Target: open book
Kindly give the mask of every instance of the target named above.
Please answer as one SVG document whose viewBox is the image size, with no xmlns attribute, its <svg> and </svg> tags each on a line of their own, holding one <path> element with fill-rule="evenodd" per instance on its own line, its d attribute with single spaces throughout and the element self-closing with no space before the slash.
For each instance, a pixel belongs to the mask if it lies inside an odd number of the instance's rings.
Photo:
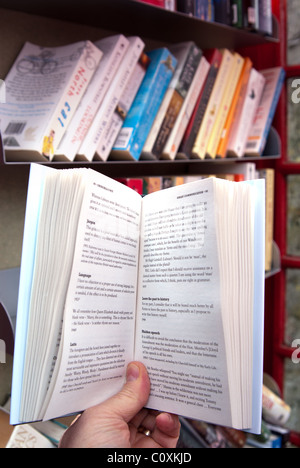
<svg viewBox="0 0 300 468">
<path fill-rule="evenodd" d="M 131 189 L 90 169 L 57 170 L 33 164 L 30 175 L 21 270 L 14 365 L 11 424 L 50 419 L 79 412 L 100 403 L 120 390 L 123 386 L 127 363 L 133 360 L 142 361 L 148 369 L 151 381 L 151 394 L 147 407 L 260 433 L 262 390 L 264 279 L 264 205 L 265 197 L 264 180 L 237 183 L 211 178 L 154 193 L 143 198 Z"/>
</svg>

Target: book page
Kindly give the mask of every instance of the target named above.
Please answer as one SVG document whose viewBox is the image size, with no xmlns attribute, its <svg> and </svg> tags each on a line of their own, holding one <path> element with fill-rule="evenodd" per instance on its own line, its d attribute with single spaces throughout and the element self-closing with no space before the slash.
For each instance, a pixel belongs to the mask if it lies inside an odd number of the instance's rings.
<svg viewBox="0 0 300 468">
<path fill-rule="evenodd" d="M 60 365 L 55 368 L 59 371 L 50 388 L 51 399 L 43 419 L 52 419 L 56 417 L 84 410 L 105 400 L 120 390 L 123 384 L 127 365 L 133 358 L 135 321 L 136 291 L 138 264 L 141 197 L 131 189 L 90 170 L 82 212 L 80 216 L 74 263 L 65 308 Z"/>
<path fill-rule="evenodd" d="M 216 235 L 213 179 L 208 179 L 148 195 L 143 201 L 141 246 L 135 359 L 142 361 L 147 366 L 151 381 L 151 394 L 148 407 L 226 425 L 231 425 L 231 417 L 224 338 L 221 311 L 218 254 Z"/>
</svg>

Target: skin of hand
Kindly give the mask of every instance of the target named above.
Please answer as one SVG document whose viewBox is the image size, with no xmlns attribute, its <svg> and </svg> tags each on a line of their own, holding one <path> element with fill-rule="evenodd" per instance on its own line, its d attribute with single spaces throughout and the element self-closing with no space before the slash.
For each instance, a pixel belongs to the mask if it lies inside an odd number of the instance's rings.
<svg viewBox="0 0 300 468">
<path fill-rule="evenodd" d="M 86 411 L 79 416 L 65 433 L 60 442 L 59 448 L 176 448 L 180 433 L 180 422 L 177 416 L 166 413 L 162 413 L 144 408 L 148 400 L 150 392 L 150 380 L 145 366 L 138 362 L 133 362 L 127 367 L 126 383 L 120 392 L 105 402 Z M 138 430 L 142 427 L 151 431 L 151 435 L 147 436 Z"/>
</svg>

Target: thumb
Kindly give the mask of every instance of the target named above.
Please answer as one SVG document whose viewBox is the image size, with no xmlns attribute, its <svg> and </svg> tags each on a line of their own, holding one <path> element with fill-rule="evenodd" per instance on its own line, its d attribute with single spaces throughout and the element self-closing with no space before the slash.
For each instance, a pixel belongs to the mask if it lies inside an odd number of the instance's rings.
<svg viewBox="0 0 300 468">
<path fill-rule="evenodd" d="M 133 362 L 128 365 L 126 376 L 126 383 L 119 393 L 108 400 L 103 404 L 106 410 L 111 409 L 112 413 L 118 416 L 128 423 L 146 404 L 148 400 L 150 392 L 150 381 L 146 367 L 141 362 Z"/>
</svg>

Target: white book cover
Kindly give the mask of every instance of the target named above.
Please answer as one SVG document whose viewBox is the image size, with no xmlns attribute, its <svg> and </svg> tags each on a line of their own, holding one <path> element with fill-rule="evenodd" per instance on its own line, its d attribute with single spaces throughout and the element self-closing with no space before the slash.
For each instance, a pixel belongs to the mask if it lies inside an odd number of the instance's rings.
<svg viewBox="0 0 300 468">
<path fill-rule="evenodd" d="M 245 154 L 250 154 L 261 155 L 263 152 L 273 119 L 285 78 L 285 72 L 283 68 L 279 67 L 276 67 L 260 71 L 266 80 L 264 89 L 255 117 L 247 142 L 246 147 Z"/>
<path fill-rule="evenodd" d="M 163 154 L 163 158 L 171 159 L 175 159 L 179 147 L 190 119 L 195 107 L 198 97 L 205 82 L 210 66 L 208 62 L 205 57 L 202 57 L 199 65 L 190 88 L 180 112 L 173 128 L 164 149 Z"/>
<path fill-rule="evenodd" d="M 128 39 L 122 35 L 114 35 L 95 42 L 95 44 L 103 53 L 103 57 L 97 69 L 85 94 L 82 99 L 72 120 L 61 142 L 57 151 L 57 155 L 62 155 L 66 157 L 70 160 L 74 160 L 82 142 L 100 106 L 120 64 L 124 57 L 129 45 Z"/>
<path fill-rule="evenodd" d="M 229 141 L 228 146 L 228 152 L 231 156 L 240 157 L 244 156 L 248 136 L 251 129 L 257 108 L 260 102 L 265 84 L 265 79 L 261 73 L 252 68 L 246 96 L 242 109 L 240 117 L 235 119 Z"/>
<path fill-rule="evenodd" d="M 114 79 L 102 103 L 86 136 L 83 141 L 81 146 L 78 152 L 81 158 L 92 161 L 97 150 L 100 140 L 113 113 L 127 85 L 137 63 L 144 49 L 145 45 L 141 38 L 137 37 L 129 37 L 129 47 Z"/>
<path fill-rule="evenodd" d="M 51 160 L 61 140 L 102 57 L 102 52 L 89 41 L 84 41 L 65 46 L 52 48 L 46 48 L 27 42 L 15 62 L 6 79 L 6 103 L 0 106 L 0 125 L 5 151 L 16 153 L 18 157 L 22 158 L 22 153 L 37 153 Z"/>
<path fill-rule="evenodd" d="M 102 139 L 100 140 L 95 157 L 98 159 L 106 161 L 117 138 L 128 112 L 132 105 L 138 91 L 145 76 L 148 65 L 150 60 L 146 54 L 142 53 L 139 61 L 126 87 L 105 131 Z"/>
</svg>

